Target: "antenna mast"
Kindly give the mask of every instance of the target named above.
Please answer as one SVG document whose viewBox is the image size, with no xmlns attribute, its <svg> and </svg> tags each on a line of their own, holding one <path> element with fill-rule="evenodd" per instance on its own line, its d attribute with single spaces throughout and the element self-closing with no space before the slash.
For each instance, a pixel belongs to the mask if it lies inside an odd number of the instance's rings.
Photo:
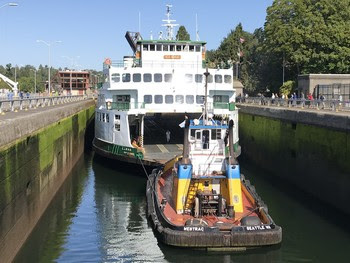
<svg viewBox="0 0 350 263">
<path fill-rule="evenodd" d="M 177 20 L 171 20 L 170 18 L 170 14 L 171 16 L 170 10 L 172 6 L 173 5 L 168 4 L 166 5 L 167 9 L 167 14 L 166 12 L 167 19 L 161 20 L 166 23 L 161 26 L 167 27 L 166 28 L 166 40 L 173 40 L 174 38 L 173 30 L 175 26 L 177 26 L 180 24 L 171 24 Z"/>
</svg>

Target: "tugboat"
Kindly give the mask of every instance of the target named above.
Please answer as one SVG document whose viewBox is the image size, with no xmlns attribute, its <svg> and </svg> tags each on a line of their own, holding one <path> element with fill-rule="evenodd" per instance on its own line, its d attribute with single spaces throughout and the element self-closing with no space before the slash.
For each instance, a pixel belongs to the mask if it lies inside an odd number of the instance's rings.
<svg viewBox="0 0 350 263">
<path fill-rule="evenodd" d="M 234 128 L 237 124 L 228 115 L 212 116 L 209 112 L 206 99 L 203 113 L 199 119 L 186 119 L 181 125 L 184 129 L 184 140 L 182 157 L 177 157 L 167 162 L 163 167 L 154 169 L 148 179 L 146 192 L 147 200 L 148 216 L 154 228 L 154 232 L 160 241 L 168 245 L 182 247 L 204 248 L 216 250 L 244 250 L 248 248 L 279 244 L 282 239 L 282 228 L 275 224 L 268 212 L 267 207 L 255 191 L 254 187 L 241 174 L 234 147 Z"/>
</svg>

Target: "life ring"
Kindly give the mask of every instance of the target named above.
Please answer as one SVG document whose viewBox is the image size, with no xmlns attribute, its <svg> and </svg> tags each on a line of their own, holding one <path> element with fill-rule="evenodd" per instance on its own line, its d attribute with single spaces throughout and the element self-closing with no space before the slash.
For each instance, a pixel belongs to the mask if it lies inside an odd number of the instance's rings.
<svg viewBox="0 0 350 263">
<path fill-rule="evenodd" d="M 106 58 L 104 62 L 104 64 L 109 65 L 111 65 L 111 59 L 110 58 Z"/>
</svg>

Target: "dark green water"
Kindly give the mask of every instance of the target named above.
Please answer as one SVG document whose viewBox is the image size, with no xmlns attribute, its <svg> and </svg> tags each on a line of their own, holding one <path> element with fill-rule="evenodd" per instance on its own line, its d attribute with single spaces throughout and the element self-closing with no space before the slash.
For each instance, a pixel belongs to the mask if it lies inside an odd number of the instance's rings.
<svg viewBox="0 0 350 263">
<path fill-rule="evenodd" d="M 256 187 L 257 191 L 269 207 L 269 211 L 276 223 L 283 227 L 283 243 L 279 246 L 253 250 L 242 253 L 215 253 L 196 250 L 174 248 L 159 244 L 147 222 L 146 217 L 145 178 L 140 176 L 118 171 L 118 167 L 112 166 L 91 153 L 84 155 L 64 184 L 22 249 L 16 257 L 16 262 L 350 262 L 350 236 L 347 218 L 318 203 L 314 200 L 285 184 L 281 183 L 271 183 L 272 179 L 255 167 L 242 163 L 242 169 L 245 175 Z"/>
</svg>

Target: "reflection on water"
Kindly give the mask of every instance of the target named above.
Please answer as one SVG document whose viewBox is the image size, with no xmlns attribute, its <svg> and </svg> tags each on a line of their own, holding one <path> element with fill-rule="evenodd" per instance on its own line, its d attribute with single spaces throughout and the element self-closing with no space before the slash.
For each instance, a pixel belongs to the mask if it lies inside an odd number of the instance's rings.
<svg viewBox="0 0 350 263">
<path fill-rule="evenodd" d="M 258 192 L 269 206 L 269 210 L 276 223 L 283 227 L 283 245 L 235 253 L 229 253 L 207 252 L 203 250 L 180 249 L 158 244 L 146 219 L 146 204 L 145 191 L 146 181 L 144 177 L 121 172 L 118 166 L 113 166 L 90 153 L 85 155 L 68 178 L 22 249 L 16 258 L 16 262 L 163 262 L 295 262 L 299 261 L 310 262 L 347 262 L 350 249 L 350 241 L 349 232 L 335 223 L 336 213 L 329 211 L 333 214 L 327 216 L 327 209 L 315 204 L 312 208 L 304 203 L 312 199 L 295 197 L 300 194 L 282 184 L 271 183 L 269 177 L 261 174 L 259 170 L 247 164 L 242 164 L 244 173 L 256 187 Z M 340 216 L 339 222 L 347 221 Z"/>
</svg>

